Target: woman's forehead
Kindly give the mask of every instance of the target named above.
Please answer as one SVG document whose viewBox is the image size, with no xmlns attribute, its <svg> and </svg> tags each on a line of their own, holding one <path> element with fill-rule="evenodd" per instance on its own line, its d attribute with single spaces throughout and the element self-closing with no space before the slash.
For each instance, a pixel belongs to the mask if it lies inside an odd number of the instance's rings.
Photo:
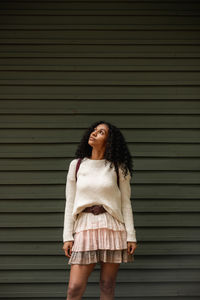
<svg viewBox="0 0 200 300">
<path fill-rule="evenodd" d="M 97 126 L 93 129 L 98 129 L 96 128 L 100 129 L 104 129 L 108 131 L 108 126 L 105 124 L 101 124 Z"/>
</svg>

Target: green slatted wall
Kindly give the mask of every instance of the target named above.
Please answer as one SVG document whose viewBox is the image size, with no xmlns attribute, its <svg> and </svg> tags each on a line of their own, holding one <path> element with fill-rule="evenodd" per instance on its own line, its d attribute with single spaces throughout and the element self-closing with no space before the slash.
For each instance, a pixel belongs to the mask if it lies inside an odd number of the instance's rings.
<svg viewBox="0 0 200 300">
<path fill-rule="evenodd" d="M 104 119 L 120 127 L 126 138 L 133 157 L 134 173 L 132 180 L 132 200 L 138 243 L 134 264 L 122 264 L 118 274 L 115 295 L 117 300 L 198 300 L 200 294 L 200 160 L 200 1 L 116 1 L 83 1 L 58 1 L 54 0 L 22 1 L 1 1 L 0 8 L 0 209 L 0 299 L 55 300 L 65 300 L 69 274 L 69 265 L 62 249 L 62 237 L 65 197 L 65 182 L 68 168 L 84 130 L 94 121 Z M 99 266 L 96 267 L 88 281 L 84 299 L 99 299 Z"/>
</svg>

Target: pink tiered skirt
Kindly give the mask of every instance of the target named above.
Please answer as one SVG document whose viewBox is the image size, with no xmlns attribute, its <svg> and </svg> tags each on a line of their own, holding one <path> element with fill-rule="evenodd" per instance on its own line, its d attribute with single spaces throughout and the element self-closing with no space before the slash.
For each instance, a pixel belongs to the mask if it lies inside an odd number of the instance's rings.
<svg viewBox="0 0 200 300">
<path fill-rule="evenodd" d="M 126 230 L 125 225 L 112 216 L 110 213 L 106 212 L 96 215 L 82 211 L 78 216 L 74 224 L 74 242 L 72 248 L 72 253 L 70 258 L 67 264 L 84 264 L 97 263 L 101 261 L 113 263 L 132 262 L 134 261 L 134 255 L 128 254 L 127 249 L 127 234 Z"/>
</svg>

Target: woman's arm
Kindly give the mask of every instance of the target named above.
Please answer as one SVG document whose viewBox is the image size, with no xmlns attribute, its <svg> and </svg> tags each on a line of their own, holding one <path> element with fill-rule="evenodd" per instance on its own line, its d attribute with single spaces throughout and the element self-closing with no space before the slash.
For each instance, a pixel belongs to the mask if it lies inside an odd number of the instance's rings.
<svg viewBox="0 0 200 300">
<path fill-rule="evenodd" d="M 134 227 L 134 221 L 132 208 L 131 201 L 131 187 L 130 182 L 131 178 L 129 170 L 128 169 L 128 173 L 125 178 L 121 168 L 119 168 L 119 182 L 121 194 L 122 208 L 122 213 L 124 220 L 127 233 L 127 242 L 137 242 L 136 235 L 136 231 Z"/>
<path fill-rule="evenodd" d="M 73 208 L 76 191 L 75 169 L 76 167 L 76 160 L 72 160 L 69 166 L 69 170 L 67 176 L 66 186 L 65 191 L 65 196 L 66 200 L 65 207 L 64 219 L 63 234 L 63 242 L 70 241 L 74 241 L 73 232 L 74 221 L 72 215 Z"/>
</svg>

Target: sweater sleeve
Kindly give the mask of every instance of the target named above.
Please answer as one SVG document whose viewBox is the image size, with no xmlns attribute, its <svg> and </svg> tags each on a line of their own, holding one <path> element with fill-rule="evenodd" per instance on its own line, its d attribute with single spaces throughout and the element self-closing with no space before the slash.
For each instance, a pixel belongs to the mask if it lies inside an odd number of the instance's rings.
<svg viewBox="0 0 200 300">
<path fill-rule="evenodd" d="M 128 169 L 128 173 L 125 178 L 121 168 L 119 168 L 119 182 L 121 194 L 122 212 L 127 233 L 127 243 L 128 241 L 133 242 L 137 242 L 136 235 L 136 231 L 134 227 L 134 221 L 132 208 L 131 201 L 131 187 L 130 183 L 131 177 L 129 170 Z"/>
<path fill-rule="evenodd" d="M 65 205 L 64 221 L 63 232 L 63 243 L 67 241 L 74 241 L 73 232 L 74 221 L 72 215 L 73 208 L 76 190 L 75 170 L 76 168 L 76 159 L 72 160 L 69 166 L 69 168 L 67 176 L 65 191 L 65 196 L 66 200 Z"/>
</svg>

